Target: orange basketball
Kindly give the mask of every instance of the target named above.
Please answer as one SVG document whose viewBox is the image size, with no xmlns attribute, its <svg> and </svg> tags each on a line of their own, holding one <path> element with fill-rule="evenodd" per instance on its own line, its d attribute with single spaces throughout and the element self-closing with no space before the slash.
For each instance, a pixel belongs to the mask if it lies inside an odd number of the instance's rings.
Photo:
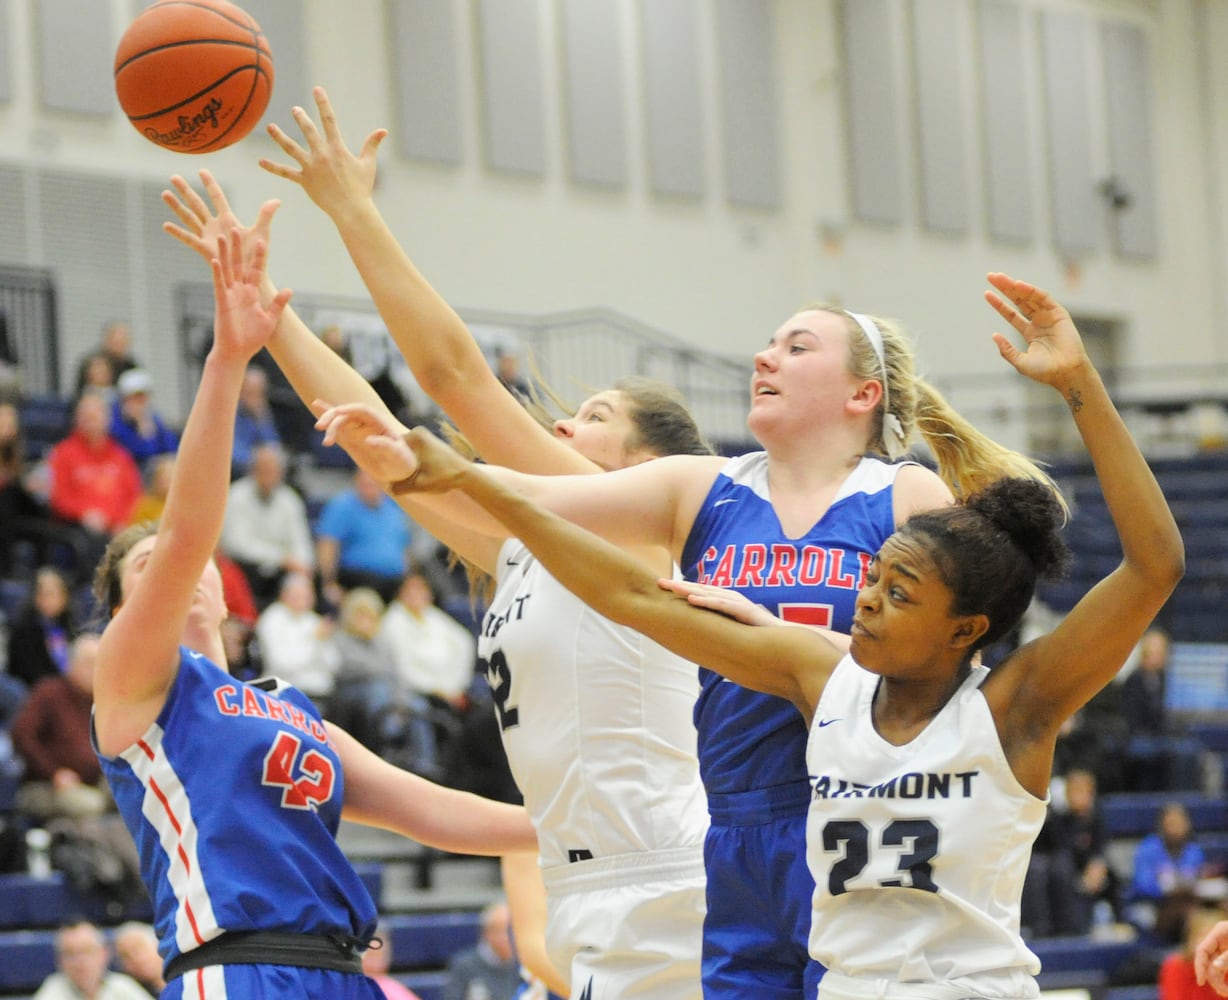
<svg viewBox="0 0 1228 1000">
<path fill-rule="evenodd" d="M 265 111 L 274 84 L 271 49 L 257 22 L 241 8 L 224 0 L 159 0 L 144 10 L 126 30 L 115 53 L 114 72 L 117 99 L 132 125 L 151 142 L 179 153 L 206 153 L 229 146 L 246 136 L 256 125 Z"/>
</svg>

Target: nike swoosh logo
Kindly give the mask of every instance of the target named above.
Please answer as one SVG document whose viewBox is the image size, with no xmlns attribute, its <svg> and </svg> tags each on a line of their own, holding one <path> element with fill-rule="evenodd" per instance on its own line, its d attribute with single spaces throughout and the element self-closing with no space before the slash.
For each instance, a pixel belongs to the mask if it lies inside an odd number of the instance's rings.
<svg viewBox="0 0 1228 1000">
<path fill-rule="evenodd" d="M 838 718 L 834 719 L 819 720 L 818 724 L 819 728 L 823 728 L 843 720 Z"/>
<path fill-rule="evenodd" d="M 509 567 L 514 567 L 519 565 L 519 561 L 509 558 L 505 560 L 505 564 Z"/>
<path fill-rule="evenodd" d="M 726 498 L 714 502 L 713 506 L 714 508 L 725 504 L 737 502 L 737 498 Z"/>
<path fill-rule="evenodd" d="M 593 980 L 591 976 L 589 980 L 580 996 L 579 1000 L 591 1000 L 592 996 Z"/>
</svg>

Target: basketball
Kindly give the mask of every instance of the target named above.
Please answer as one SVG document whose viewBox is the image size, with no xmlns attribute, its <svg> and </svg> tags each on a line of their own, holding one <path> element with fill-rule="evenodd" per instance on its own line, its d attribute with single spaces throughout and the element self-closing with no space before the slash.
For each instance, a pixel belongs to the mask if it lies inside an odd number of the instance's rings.
<svg viewBox="0 0 1228 1000">
<path fill-rule="evenodd" d="M 271 49 L 258 23 L 241 8 L 224 0 L 159 0 L 144 10 L 130 25 L 119 42 L 114 61 L 115 88 L 119 104 L 134 127 L 151 142 L 175 152 L 198 154 L 222 149 L 244 138 L 256 126 L 267 106 L 274 80 Z"/>
</svg>

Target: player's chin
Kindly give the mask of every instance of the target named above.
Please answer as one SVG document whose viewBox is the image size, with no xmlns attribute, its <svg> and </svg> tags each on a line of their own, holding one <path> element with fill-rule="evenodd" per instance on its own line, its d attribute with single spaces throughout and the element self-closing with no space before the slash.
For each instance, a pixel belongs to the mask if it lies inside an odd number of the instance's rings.
<svg viewBox="0 0 1228 1000">
<path fill-rule="evenodd" d="M 877 654 L 874 636 L 857 626 L 853 626 L 850 635 L 849 655 L 862 667 L 872 672 L 879 672 L 876 666 Z"/>
</svg>

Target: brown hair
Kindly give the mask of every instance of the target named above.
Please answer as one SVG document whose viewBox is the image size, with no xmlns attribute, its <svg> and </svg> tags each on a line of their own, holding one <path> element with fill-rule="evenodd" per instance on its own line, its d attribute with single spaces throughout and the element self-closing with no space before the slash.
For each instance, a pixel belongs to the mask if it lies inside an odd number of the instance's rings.
<svg viewBox="0 0 1228 1000">
<path fill-rule="evenodd" d="M 611 388 L 628 401 L 628 415 L 633 427 L 632 434 L 623 445 L 629 450 L 643 449 L 658 457 L 673 455 L 714 455 L 714 450 L 703 438 L 679 391 L 666 383 L 639 375 L 620 378 Z M 529 398 L 524 401 L 526 408 L 544 428 L 551 429 L 555 418 L 551 414 L 551 406 L 571 417 L 577 409 L 563 401 L 562 397 L 541 378 L 535 366 L 531 366 L 534 375 L 529 388 Z M 490 576 L 454 553 L 449 553 L 449 566 L 463 565 L 470 587 L 471 604 L 478 600 L 489 601 L 494 589 L 494 581 Z M 472 460 L 477 457 L 475 449 L 454 425 L 445 422 L 442 427 L 443 436 L 456 450 Z"/>
<path fill-rule="evenodd" d="M 121 572 L 123 560 L 134 545 L 144 539 L 157 533 L 157 522 L 145 521 L 128 526 L 111 539 L 95 571 L 92 586 L 92 592 L 99 607 L 105 610 L 108 617 L 114 613 L 123 601 Z"/>
</svg>

